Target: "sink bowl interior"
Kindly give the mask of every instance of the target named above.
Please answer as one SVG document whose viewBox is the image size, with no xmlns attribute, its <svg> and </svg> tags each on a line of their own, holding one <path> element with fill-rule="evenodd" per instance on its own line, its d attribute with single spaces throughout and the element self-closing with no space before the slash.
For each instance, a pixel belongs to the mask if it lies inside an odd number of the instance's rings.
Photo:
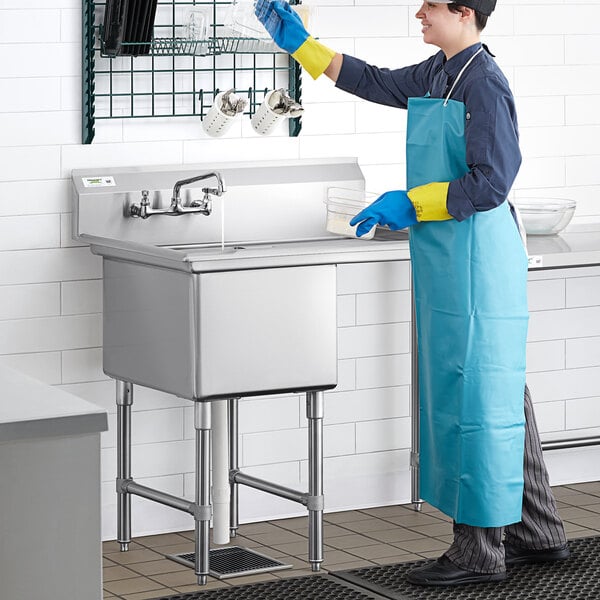
<svg viewBox="0 0 600 600">
<path fill-rule="evenodd" d="M 234 254 L 243 247 L 235 245 L 227 245 L 223 246 L 219 245 L 188 244 L 186 245 L 169 246 L 171 249 L 184 252 L 192 251 L 198 255 L 214 256 Z"/>
<path fill-rule="evenodd" d="M 194 243 L 188 244 L 168 245 L 167 247 L 173 250 L 188 253 L 193 253 L 195 257 L 207 256 L 232 255 L 241 251 L 264 250 L 269 250 L 275 248 L 284 248 L 293 244 L 308 244 L 340 241 L 341 237 L 328 237 L 305 240 L 293 240 L 271 241 L 257 242 L 253 241 L 247 242 L 230 242 L 223 245 L 219 244 Z"/>
</svg>

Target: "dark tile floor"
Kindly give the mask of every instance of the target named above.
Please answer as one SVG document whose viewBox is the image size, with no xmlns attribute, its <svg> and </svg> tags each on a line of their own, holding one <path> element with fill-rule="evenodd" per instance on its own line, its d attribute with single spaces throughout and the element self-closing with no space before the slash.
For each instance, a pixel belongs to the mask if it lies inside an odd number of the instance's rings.
<svg viewBox="0 0 600 600">
<path fill-rule="evenodd" d="M 240 577 L 220 581 L 210 577 L 207 586 L 199 587 L 192 569 L 165 558 L 165 554 L 194 552 L 193 531 L 135 538 L 128 552 L 121 553 L 116 542 L 103 543 L 104 599 L 143 600 L 185 592 L 239 585 L 253 582 L 311 574 L 307 561 L 307 517 L 297 518 L 242 525 L 237 536 L 230 544 L 254 549 L 268 556 L 293 565 L 292 569 L 257 575 Z M 414 511 L 409 504 L 326 514 L 324 527 L 325 549 L 323 572 L 381 564 L 388 564 L 438 556 L 445 550 L 452 538 L 451 520 L 426 504 L 420 513 Z M 570 538 L 600 535 L 600 482 L 555 487 L 554 492 Z"/>
</svg>

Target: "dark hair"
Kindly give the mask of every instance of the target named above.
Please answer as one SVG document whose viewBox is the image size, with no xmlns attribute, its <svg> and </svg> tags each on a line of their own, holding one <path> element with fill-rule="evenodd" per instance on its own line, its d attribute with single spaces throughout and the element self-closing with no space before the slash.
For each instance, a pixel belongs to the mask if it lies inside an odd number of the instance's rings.
<svg viewBox="0 0 600 600">
<path fill-rule="evenodd" d="M 488 16 L 483 14 L 476 10 L 475 11 L 475 18 L 476 26 L 479 31 L 483 30 L 487 24 Z M 451 12 L 460 12 L 460 7 L 465 6 L 458 2 L 455 2 L 448 4 L 448 7 Z"/>
</svg>

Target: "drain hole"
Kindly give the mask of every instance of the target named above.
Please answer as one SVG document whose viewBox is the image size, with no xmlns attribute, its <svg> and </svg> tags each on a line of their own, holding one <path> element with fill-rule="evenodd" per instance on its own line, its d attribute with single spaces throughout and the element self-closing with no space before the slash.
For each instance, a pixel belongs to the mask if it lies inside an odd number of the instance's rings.
<svg viewBox="0 0 600 600">
<path fill-rule="evenodd" d="M 293 565 L 288 565 L 252 550 L 235 546 L 209 550 L 209 571 L 212 576 L 220 579 L 284 569 L 289 569 Z M 166 555 L 172 560 L 194 569 L 195 553 L 183 553 L 174 555 Z"/>
</svg>

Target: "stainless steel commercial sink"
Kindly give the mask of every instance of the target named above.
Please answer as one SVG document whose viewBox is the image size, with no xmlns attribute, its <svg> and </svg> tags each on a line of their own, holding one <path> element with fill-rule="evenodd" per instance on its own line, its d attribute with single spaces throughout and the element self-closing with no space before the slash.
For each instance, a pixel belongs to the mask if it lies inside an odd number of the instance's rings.
<svg viewBox="0 0 600 600">
<path fill-rule="evenodd" d="M 103 360 L 105 372 L 112 377 L 165 391 L 194 401 L 260 394 L 333 388 L 336 384 L 336 263 L 377 260 L 408 251 L 406 236 L 382 232 L 375 241 L 341 238 L 325 231 L 327 187 L 365 188 L 362 174 L 355 160 L 341 159 L 329 161 L 287 161 L 279 165 L 255 163 L 148 170 L 114 169 L 105 174 L 79 170 L 73 173 L 75 238 L 90 243 L 92 252 L 104 257 L 104 311 Z M 209 216 L 201 212 L 209 196 L 202 196 L 203 186 L 214 185 L 205 189 L 214 193 Z M 176 196 L 180 214 L 165 216 L 170 201 Z M 208 177 L 190 185 L 205 171 Z M 148 212 L 147 218 L 138 218 L 141 212 Z M 197 209 L 201 214 L 184 213 Z"/>
<path fill-rule="evenodd" d="M 336 268 L 337 264 L 409 259 L 407 236 L 381 231 L 373 241 L 342 238 L 325 232 L 325 202 L 328 187 L 364 188 L 364 178 L 355 158 L 330 160 L 198 165 L 194 166 L 78 170 L 73 172 L 73 222 L 75 239 L 88 243 L 92 252 L 104 258 L 103 370 L 117 381 L 117 538 L 125 552 L 131 540 L 130 496 L 134 494 L 193 514 L 196 525 L 195 572 L 201 585 L 209 572 L 209 529 L 212 513 L 210 480 L 211 458 L 210 432 L 228 435 L 224 480 L 231 497 L 230 528 L 233 535 L 238 527 L 237 488 L 242 484 L 298 502 L 309 510 L 309 563 L 317 571 L 323 559 L 323 392 L 337 384 Z M 131 476 L 131 411 L 134 383 L 194 400 L 194 424 L 196 432 L 196 491 L 194 503 L 136 483 Z M 242 473 L 238 466 L 237 425 L 239 396 L 305 391 L 308 423 L 309 490 L 303 493 Z M 222 469 L 213 465 L 214 480 L 222 475 Z M 223 488 L 212 491 L 212 498 L 223 497 Z M 221 415 L 218 426 L 212 423 L 212 413 Z M 221 412 L 226 398 L 228 411 Z"/>
<path fill-rule="evenodd" d="M 284 161 L 280 163 L 243 163 L 192 167 L 74 171 L 74 238 L 90 243 L 91 251 L 104 257 L 104 311 L 103 360 L 105 373 L 117 379 L 150 387 L 193 400 L 208 400 L 238 396 L 333 388 L 336 384 L 336 265 L 341 263 L 409 258 L 405 234 L 382 231 L 371 241 L 343 238 L 325 231 L 327 187 L 364 188 L 364 180 L 355 158 L 318 161 Z M 162 215 L 177 196 L 177 216 Z M 201 212 L 207 201 L 206 191 L 219 195 L 210 199 L 210 215 Z M 145 210 L 149 218 L 134 218 Z M 201 214 L 184 213 L 197 209 Z"/>
</svg>

